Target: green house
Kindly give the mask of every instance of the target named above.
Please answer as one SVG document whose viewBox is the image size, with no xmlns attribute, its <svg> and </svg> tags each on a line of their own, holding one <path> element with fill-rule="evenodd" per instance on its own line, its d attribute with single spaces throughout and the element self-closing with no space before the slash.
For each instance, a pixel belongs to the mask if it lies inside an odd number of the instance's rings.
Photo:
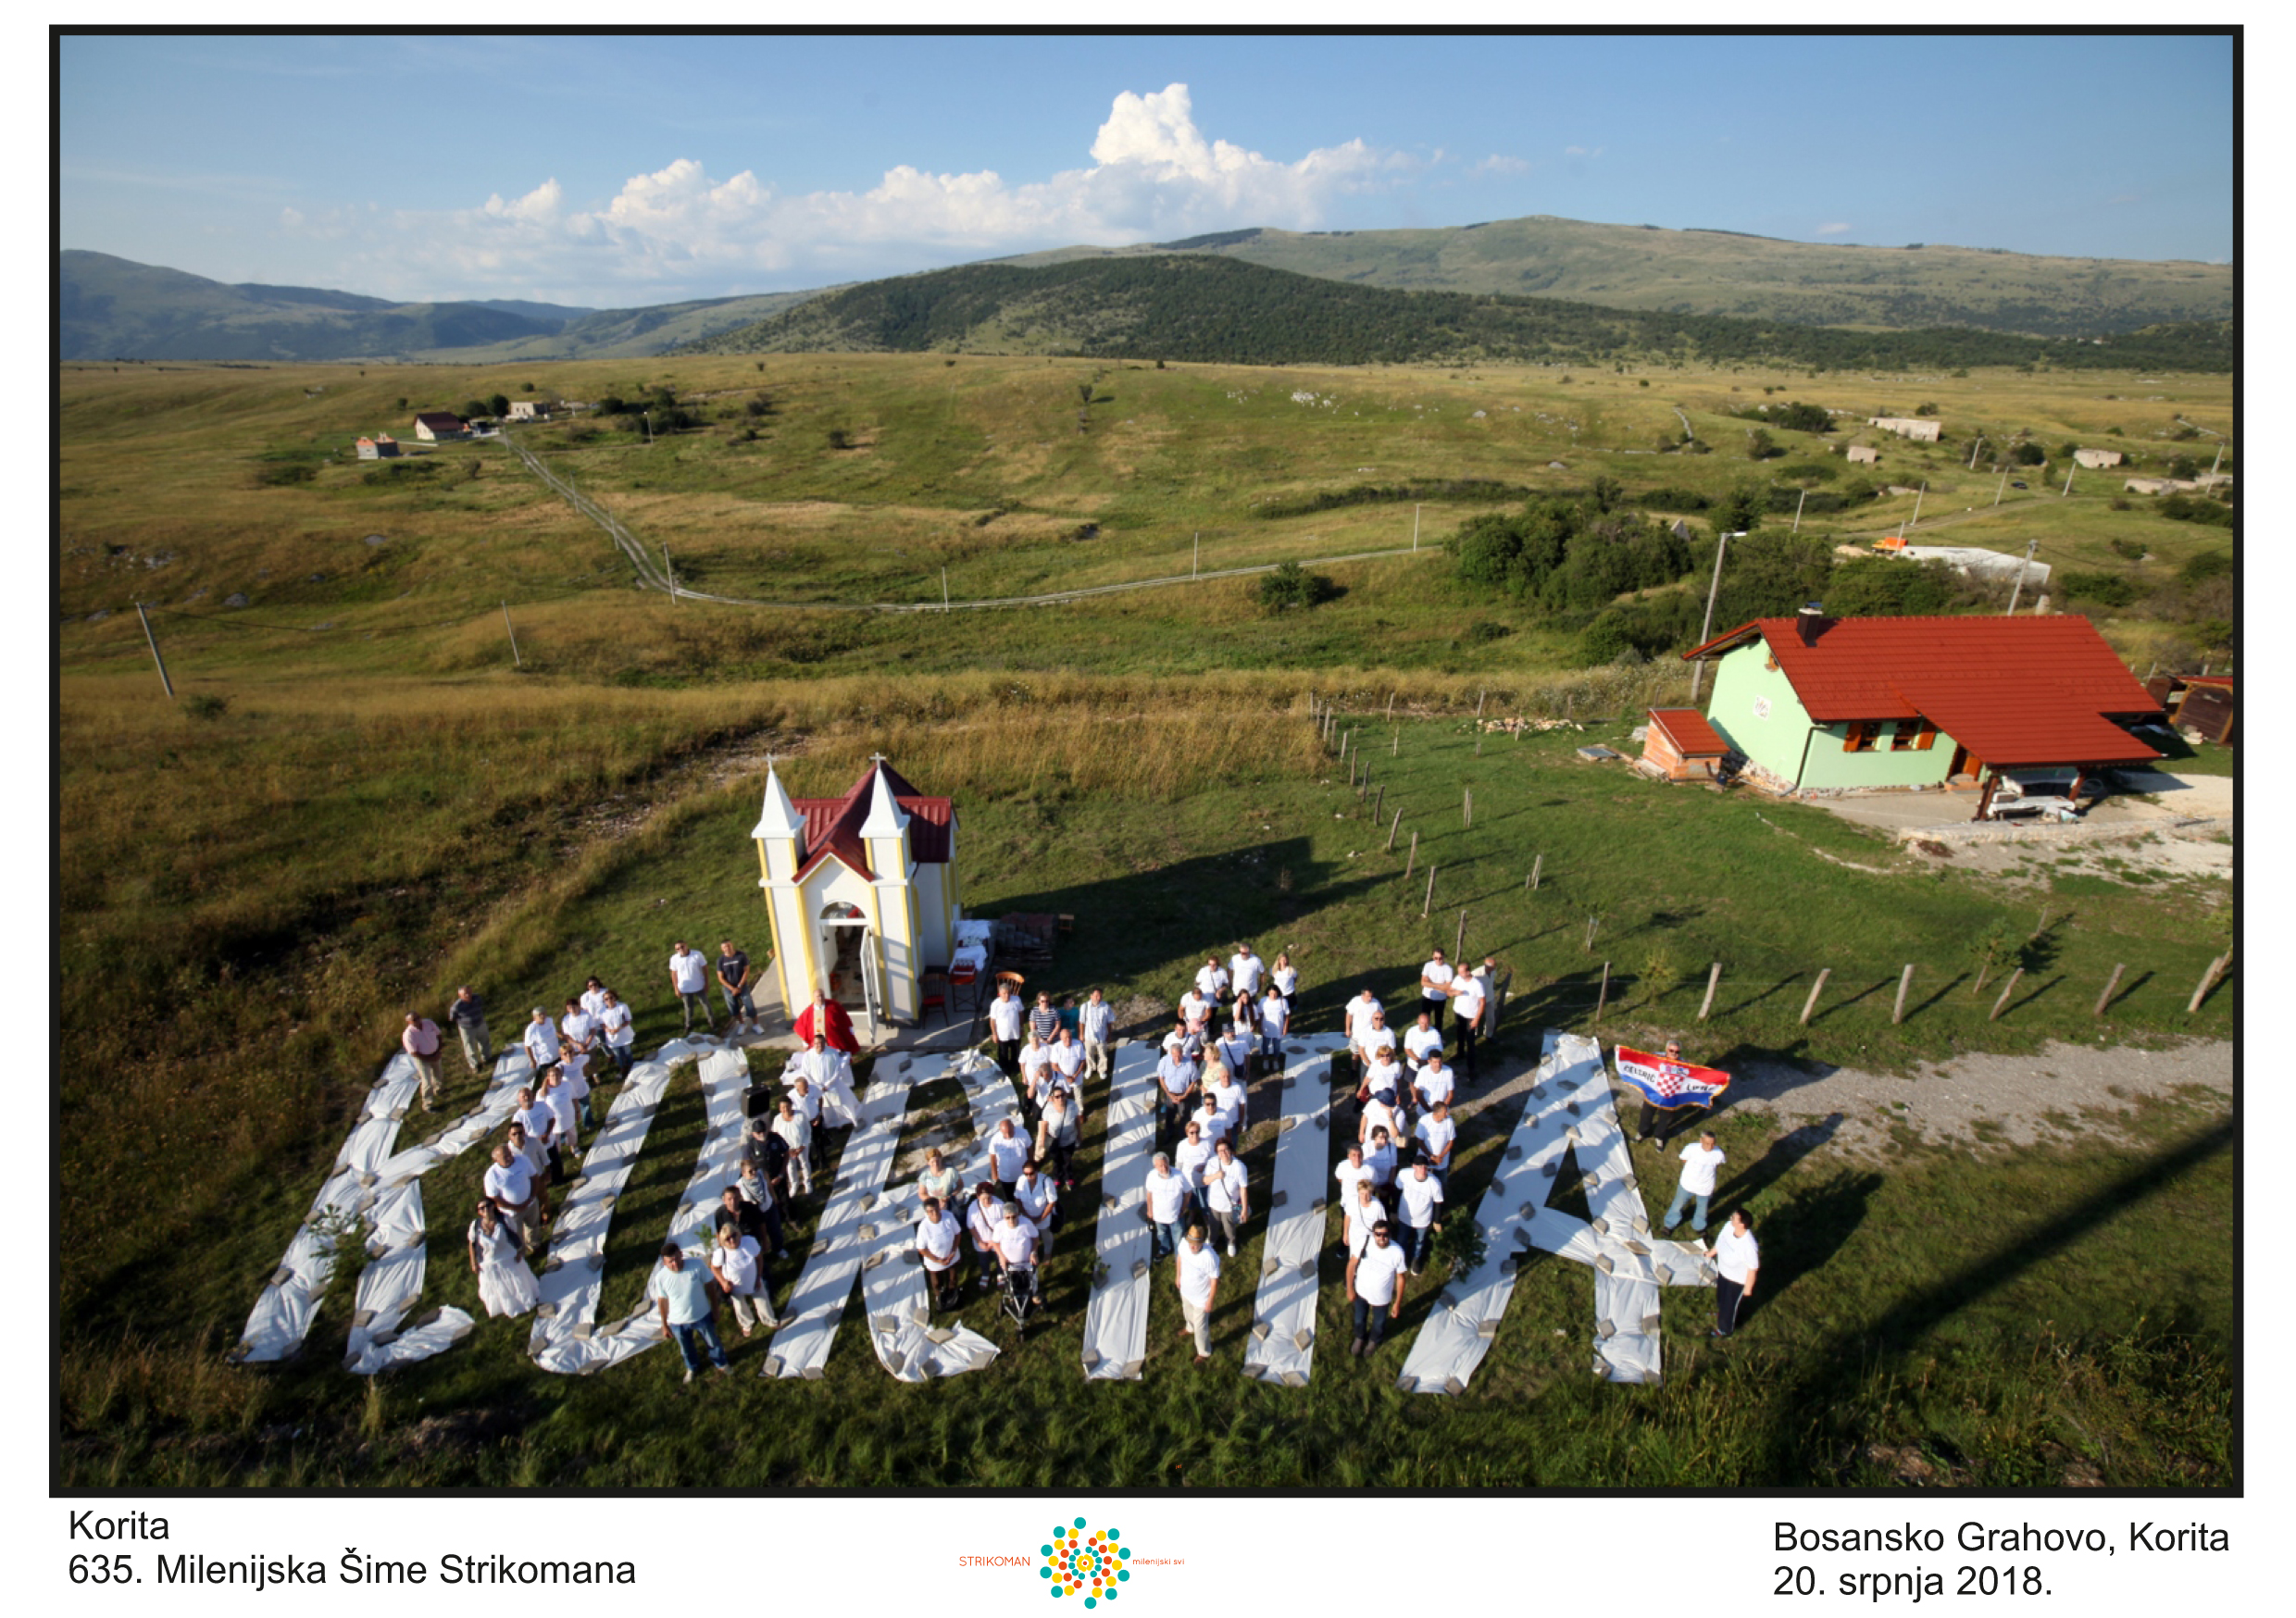
<svg viewBox="0 0 2296 1618">
<path fill-rule="evenodd" d="M 1769 786 L 1797 791 L 1952 787 L 1980 790 L 2003 772 L 2045 768 L 2088 769 L 2153 762 L 2161 755 L 2128 731 L 2130 723 L 2161 717 L 2160 707 L 2085 617 L 2077 616 L 1828 618 L 1814 605 L 1796 616 L 1759 619 L 1741 625 L 1683 654 L 1716 665 L 1707 720 Z"/>
</svg>

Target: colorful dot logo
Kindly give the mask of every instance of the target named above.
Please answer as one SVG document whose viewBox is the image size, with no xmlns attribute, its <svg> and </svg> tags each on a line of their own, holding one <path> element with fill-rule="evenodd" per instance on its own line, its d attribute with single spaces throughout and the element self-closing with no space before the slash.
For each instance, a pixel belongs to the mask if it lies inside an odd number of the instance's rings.
<svg viewBox="0 0 2296 1618">
<path fill-rule="evenodd" d="M 1087 1519 L 1079 1515 L 1070 1525 L 1055 1526 L 1040 1553 L 1047 1560 L 1039 1571 L 1054 1598 L 1079 1597 L 1084 1609 L 1095 1608 L 1102 1600 L 1113 1600 L 1121 1593 L 1119 1587 L 1132 1576 L 1126 1564 L 1133 1552 L 1117 1543 L 1120 1537 L 1117 1529 L 1088 1530 Z"/>
</svg>

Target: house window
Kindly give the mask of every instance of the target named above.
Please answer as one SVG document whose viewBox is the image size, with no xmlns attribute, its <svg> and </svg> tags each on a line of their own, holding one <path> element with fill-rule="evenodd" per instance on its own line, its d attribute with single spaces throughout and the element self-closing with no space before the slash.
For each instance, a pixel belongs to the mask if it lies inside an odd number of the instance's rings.
<svg viewBox="0 0 2296 1618">
<path fill-rule="evenodd" d="M 1842 751 L 1849 753 L 1873 752 L 1879 726 L 1873 722 L 1854 722 L 1848 727 Z"/>
<path fill-rule="evenodd" d="M 1911 751 L 1915 749 L 1916 733 L 1920 728 L 1919 720 L 1901 720 L 1894 725 L 1890 743 L 1890 752 Z"/>
</svg>

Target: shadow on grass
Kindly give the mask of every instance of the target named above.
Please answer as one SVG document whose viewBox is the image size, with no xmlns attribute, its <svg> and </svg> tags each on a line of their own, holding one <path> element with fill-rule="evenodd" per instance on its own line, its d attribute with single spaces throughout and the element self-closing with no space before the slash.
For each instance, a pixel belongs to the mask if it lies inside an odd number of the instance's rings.
<svg viewBox="0 0 2296 1618">
<path fill-rule="evenodd" d="M 1716 1190 L 1710 1204 L 1718 1219 L 1724 1211 L 1753 1201 L 1818 1148 L 1833 1139 L 1846 1119 L 1843 1114 L 1835 1111 L 1823 1120 L 1804 1125 L 1777 1139 L 1757 1161 Z"/>
<path fill-rule="evenodd" d="M 1969 973 L 1964 972 L 1953 977 L 1924 1000 L 1908 1007 L 1905 1015 L 1910 1018 L 1928 1010 L 1943 1001 L 1956 987 L 1969 979 Z"/>
<path fill-rule="evenodd" d="M 2112 996 L 2103 1002 L 2103 1010 L 2107 1010 L 2129 999 L 2143 985 L 2156 976 L 2152 970 L 2147 969 L 2117 988 Z"/>
<path fill-rule="evenodd" d="M 2044 994 L 2066 981 L 2065 976 L 2061 974 L 2035 988 L 2028 994 L 2005 1007 L 2001 1014 L 2005 1016 L 2011 1013 L 2020 1010 L 2031 1004 Z"/>
<path fill-rule="evenodd" d="M 1841 1171 L 1795 1194 L 1767 1214 L 1756 1234 L 1763 1246 L 1758 1288 L 1760 1307 L 1769 1307 L 1800 1279 L 1828 1264 L 1865 1220 L 1872 1198 L 1883 1188 L 1883 1176 L 1870 1170 Z"/>
<path fill-rule="evenodd" d="M 1856 993 L 1825 1005 L 1815 1013 L 1810 1019 L 1812 1024 L 1823 1021 L 1838 1013 L 1860 1002 L 1879 991 L 1892 988 L 1899 979 L 1893 975 L 1885 977 Z"/>
<path fill-rule="evenodd" d="M 1782 1485 L 1812 1480 L 1814 1461 L 1862 1438 L 1848 1416 L 1859 1388 L 1872 1382 L 1878 1356 L 1886 1361 L 1907 1353 L 1948 1319 L 2034 1268 L 2051 1262 L 2088 1235 L 2235 1144 L 2238 1123 L 2229 1118 L 2150 1159 L 2041 1225 L 2008 1232 L 1990 1251 L 1934 1283 L 1911 1292 L 1878 1316 L 1841 1330 L 1803 1358 L 1803 1374 L 1778 1381 L 1768 1448 L 1759 1474 Z M 1814 1224 L 1862 1211 L 1864 1191 L 1852 1183 L 1829 1182 L 1806 1201 Z M 1766 1275 L 1773 1262 L 1792 1265 L 1795 1276 L 1811 1268 L 1800 1238 L 1807 1225 L 1796 1215 L 1777 1261 L 1766 1256 Z M 1767 1243 L 1770 1230 L 1786 1219 L 1783 1210 L 1756 1233 Z M 1813 1231 L 1809 1240 L 1825 1242 L 1823 1231 Z"/>
<path fill-rule="evenodd" d="M 1800 985 L 1805 980 L 1804 975 L 1795 974 L 1778 979 L 1769 987 L 1731 1006 L 1719 1009 L 1716 1014 L 1726 1018 L 1733 1017 L 1759 1004 L 1789 988 Z"/>
</svg>

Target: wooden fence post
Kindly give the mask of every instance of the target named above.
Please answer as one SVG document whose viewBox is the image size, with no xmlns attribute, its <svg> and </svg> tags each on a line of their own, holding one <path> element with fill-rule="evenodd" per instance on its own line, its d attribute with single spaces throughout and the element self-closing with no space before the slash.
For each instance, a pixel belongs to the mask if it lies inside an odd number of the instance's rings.
<svg viewBox="0 0 2296 1618">
<path fill-rule="evenodd" d="M 1384 781 L 1379 786 L 1375 799 L 1372 817 L 1374 824 L 1383 814 Z"/>
<path fill-rule="evenodd" d="M 1905 1000 L 1909 990 L 1915 969 L 1913 964 L 1907 963 L 1902 973 L 1893 1008 L 1892 1022 L 1894 1026 L 1902 1023 Z"/>
<path fill-rule="evenodd" d="M 1603 967 L 1600 991 L 1594 1015 L 1594 1022 L 1599 1023 L 1606 1004 L 1611 962 L 1605 961 Z"/>
<path fill-rule="evenodd" d="M 1712 964 L 1707 987 L 1697 1020 L 1703 1022 L 1707 1019 L 1717 990 L 1723 965 L 1717 961 Z"/>
<path fill-rule="evenodd" d="M 1416 828 L 1407 850 L 1406 868 L 1404 876 L 1406 880 L 1412 873 L 1416 861 L 1416 850 L 1417 834 Z"/>
<path fill-rule="evenodd" d="M 1479 731 L 1473 756 L 1479 757 L 1483 741 L 1483 735 Z"/>
<path fill-rule="evenodd" d="M 2204 973 L 2188 1005 L 2188 1014 L 2196 1014 L 2210 991 L 2215 985 L 2228 965 L 2232 954 L 2228 952 L 2212 962 Z"/>
<path fill-rule="evenodd" d="M 1391 733 L 1391 756 L 1399 756 L 1400 728 L 1396 728 Z"/>
<path fill-rule="evenodd" d="M 1354 760 L 1349 759 L 1350 770 L 1350 789 L 1355 788 L 1357 784 L 1357 765 Z"/>
<path fill-rule="evenodd" d="M 1595 937 L 1599 922 L 1599 915 L 1589 915 L 1584 940 L 1581 952 L 1590 952 Z"/>
<path fill-rule="evenodd" d="M 1391 691 L 1386 708 L 1386 718 L 1391 723 L 1395 696 L 1395 692 Z"/>
<path fill-rule="evenodd" d="M 1483 715 L 1486 691 L 1479 689 L 1479 697 L 1476 716 L 1479 720 Z"/>
<path fill-rule="evenodd" d="M 1428 917 L 1431 913 L 1432 893 L 1439 866 L 1431 862 L 1429 869 L 1425 898 L 1423 902 L 1423 918 Z"/>
<path fill-rule="evenodd" d="M 2093 1007 L 2093 1015 L 2101 1017 L 2104 1013 L 2120 981 L 2125 970 L 2125 964 L 2116 963 L 2105 988 Z"/>
<path fill-rule="evenodd" d="M 1806 1000 L 1799 1020 L 1801 1025 L 1806 1027 L 1813 1015 L 1821 994 L 1830 976 L 1830 967 L 1821 969 Z"/>
<path fill-rule="evenodd" d="M 1387 839 L 1384 852 L 1391 852 L 1392 844 L 1395 838 L 1400 822 L 1401 808 L 1400 803 L 1398 809 L 1391 823 L 1391 829 Z"/>
<path fill-rule="evenodd" d="M 1463 828 L 1471 828 L 1472 817 L 1472 797 L 1471 789 L 1464 789 L 1463 806 Z"/>
<path fill-rule="evenodd" d="M 1998 1020 L 2005 1008 L 2024 971 L 2023 966 L 2017 966 L 2012 973 L 2003 987 L 1989 1016 L 1989 1022 Z"/>
<path fill-rule="evenodd" d="M 1530 881 L 1530 887 L 1534 891 L 1540 887 L 1543 858 L 1543 854 L 1541 851 L 1535 858 Z"/>
<path fill-rule="evenodd" d="M 1454 961 L 1464 960 L 1464 933 L 1467 914 L 1464 908 L 1460 913 L 1458 926 L 1454 940 Z"/>
</svg>

